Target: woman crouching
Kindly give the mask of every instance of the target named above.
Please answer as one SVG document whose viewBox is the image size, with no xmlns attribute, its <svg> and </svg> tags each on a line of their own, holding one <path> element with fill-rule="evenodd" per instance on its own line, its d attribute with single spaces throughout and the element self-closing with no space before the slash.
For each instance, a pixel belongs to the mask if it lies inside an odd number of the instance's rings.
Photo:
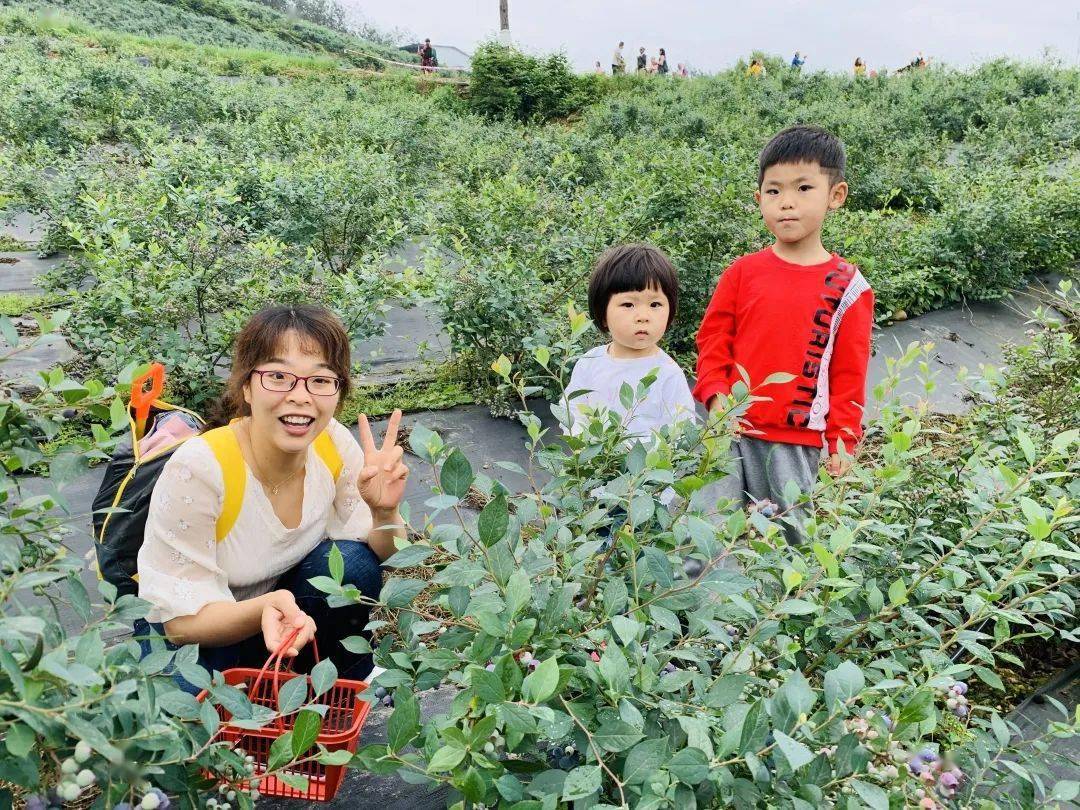
<svg viewBox="0 0 1080 810">
<path fill-rule="evenodd" d="M 398 511 L 408 473 L 396 440 L 401 411 L 391 415 L 382 447 L 376 447 L 366 416 L 359 418 L 360 443 L 334 418 L 349 390 L 350 350 L 348 335 L 337 316 L 317 305 L 266 308 L 252 317 L 235 339 L 232 370 L 218 416 L 222 427 L 185 441 L 168 460 L 153 491 L 143 544 L 138 556 L 139 597 L 152 604 L 145 621 L 136 622 L 135 633 L 147 655 L 154 635 L 166 635 L 168 645 L 199 644 L 199 664 L 209 671 L 258 665 L 296 628 L 300 631 L 286 654 L 297 657 L 317 632 L 321 654 L 334 661 L 341 678 L 363 679 L 371 671 L 371 657 L 346 650 L 340 641 L 364 632 L 370 607 L 358 603 L 332 609 L 309 579 L 329 575 L 329 554 L 335 540 L 344 560 L 343 584 L 355 586 L 363 596 L 376 600 L 381 587 L 380 562 L 394 553 L 396 538 L 405 535 Z M 178 685 L 194 694 L 198 689 L 177 675 Z M 235 459 L 227 470 L 217 460 L 223 453 Z M 234 477 L 226 489 L 224 475 Z"/>
</svg>

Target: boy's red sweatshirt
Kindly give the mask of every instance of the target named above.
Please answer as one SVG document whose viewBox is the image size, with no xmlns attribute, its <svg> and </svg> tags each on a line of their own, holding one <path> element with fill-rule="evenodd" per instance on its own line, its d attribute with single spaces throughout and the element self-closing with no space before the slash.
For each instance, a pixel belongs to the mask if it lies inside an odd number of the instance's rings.
<svg viewBox="0 0 1080 810">
<path fill-rule="evenodd" d="M 731 386 L 741 378 L 736 365 L 746 369 L 754 394 L 772 399 L 751 404 L 745 416 L 756 438 L 783 443 L 827 447 L 829 453 L 835 453 L 840 439 L 849 453 L 862 436 L 862 420 L 874 303 L 873 292 L 859 271 L 836 254 L 822 264 L 807 266 L 792 264 L 778 257 L 771 247 L 739 258 L 723 273 L 706 312 L 698 336 L 697 382 L 692 395 L 706 406 L 713 395 L 730 393 Z M 758 387 L 773 372 L 788 372 L 796 376 L 792 382 Z"/>
</svg>

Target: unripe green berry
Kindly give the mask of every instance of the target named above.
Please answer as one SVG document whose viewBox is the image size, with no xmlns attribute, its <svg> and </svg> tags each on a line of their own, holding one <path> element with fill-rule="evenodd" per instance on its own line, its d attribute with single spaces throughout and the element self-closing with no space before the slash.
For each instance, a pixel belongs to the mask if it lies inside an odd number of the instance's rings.
<svg viewBox="0 0 1080 810">
<path fill-rule="evenodd" d="M 61 763 L 61 772 L 68 775 L 73 775 L 79 771 L 79 765 L 74 758 L 67 758 Z"/>
<path fill-rule="evenodd" d="M 77 774 L 76 781 L 79 786 L 85 788 L 96 782 L 96 775 L 90 769 L 83 769 Z"/>
<path fill-rule="evenodd" d="M 76 746 L 74 753 L 74 759 L 79 763 L 84 763 L 91 758 L 93 752 L 91 746 L 85 741 L 80 740 Z"/>
<path fill-rule="evenodd" d="M 155 810 L 159 807 L 160 801 L 156 793 L 148 793 L 141 799 L 140 807 L 144 810 Z"/>
</svg>

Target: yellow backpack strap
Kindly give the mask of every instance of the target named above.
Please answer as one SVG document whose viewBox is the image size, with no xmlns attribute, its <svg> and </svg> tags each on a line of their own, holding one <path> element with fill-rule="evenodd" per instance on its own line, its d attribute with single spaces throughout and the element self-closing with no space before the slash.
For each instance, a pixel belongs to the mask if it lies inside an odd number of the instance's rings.
<svg viewBox="0 0 1080 810">
<path fill-rule="evenodd" d="M 317 453 L 330 471 L 335 482 L 337 481 L 343 468 L 343 461 L 330 435 L 328 430 L 324 430 L 314 441 L 314 447 Z"/>
<path fill-rule="evenodd" d="M 204 433 L 201 437 L 210 447 L 221 469 L 224 483 L 224 493 L 223 506 L 216 525 L 216 541 L 221 542 L 232 528 L 241 510 L 246 484 L 246 467 L 235 432 L 228 426 L 223 426 Z"/>
</svg>

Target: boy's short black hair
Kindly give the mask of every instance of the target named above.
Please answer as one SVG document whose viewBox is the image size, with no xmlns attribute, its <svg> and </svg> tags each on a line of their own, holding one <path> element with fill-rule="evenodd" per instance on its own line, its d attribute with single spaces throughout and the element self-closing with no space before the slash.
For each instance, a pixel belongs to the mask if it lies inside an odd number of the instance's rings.
<svg viewBox="0 0 1080 810">
<path fill-rule="evenodd" d="M 677 311 L 679 291 L 676 268 L 665 253 L 652 245 L 641 243 L 632 243 L 609 247 L 598 259 L 589 281 L 588 302 L 590 315 L 598 330 L 607 333 L 606 312 L 611 296 L 621 293 L 642 291 L 651 288 L 659 288 L 667 298 L 669 305 L 668 323 L 665 328 L 670 328 Z"/>
<path fill-rule="evenodd" d="M 758 187 L 762 185 L 765 173 L 769 167 L 780 164 L 807 163 L 817 163 L 828 176 L 831 186 L 845 180 L 846 158 L 845 147 L 839 138 L 819 127 L 806 125 L 797 125 L 785 129 L 773 137 L 760 153 Z"/>
</svg>

